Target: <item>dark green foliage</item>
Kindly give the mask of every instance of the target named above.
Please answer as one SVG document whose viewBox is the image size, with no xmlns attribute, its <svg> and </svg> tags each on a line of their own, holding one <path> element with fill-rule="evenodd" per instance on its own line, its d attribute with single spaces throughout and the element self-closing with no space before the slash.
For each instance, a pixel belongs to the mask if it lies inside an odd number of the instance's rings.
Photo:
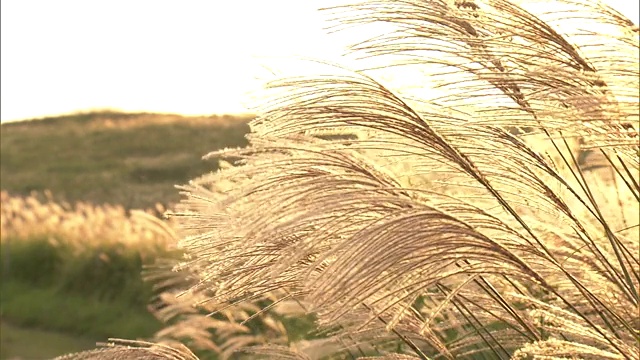
<svg viewBox="0 0 640 360">
<path fill-rule="evenodd" d="M 94 336 L 103 340 L 126 333 L 128 338 L 150 337 L 161 325 L 147 310 L 147 304 L 152 295 L 151 284 L 144 282 L 141 275 L 144 266 L 155 261 L 147 254 L 143 254 L 144 249 L 131 246 L 96 242 L 96 246 L 82 249 L 44 237 L 27 239 L 6 239 L 2 244 L 2 316 L 16 324 Z M 174 256 L 158 249 L 153 256 Z"/>
<path fill-rule="evenodd" d="M 13 280 L 34 286 L 50 286 L 66 293 L 92 297 L 105 301 L 121 301 L 139 306 L 147 304 L 151 295 L 151 285 L 143 281 L 141 275 L 144 265 L 142 259 L 144 250 L 119 244 L 107 244 L 94 241 L 97 246 L 79 250 L 43 237 L 31 239 L 10 239 L 2 243 L 2 259 L 3 281 Z M 168 252 L 157 251 L 156 256 L 168 256 Z M 155 261 L 150 258 L 147 262 Z"/>
<path fill-rule="evenodd" d="M 53 285 L 56 280 L 56 275 L 63 261 L 63 255 L 60 248 L 51 244 L 46 237 L 39 237 L 24 241 L 17 239 L 10 239 L 3 241 L 0 247 L 2 254 L 0 258 L 2 262 L 2 282 L 11 279 L 39 286 L 48 286 Z"/>
<path fill-rule="evenodd" d="M 61 334 L 57 332 L 39 329 L 27 328 L 8 323 L 3 319 L 0 332 L 0 359 L 45 359 L 71 352 L 76 351 L 86 350 L 94 348 L 98 339 L 89 336 Z"/>
<path fill-rule="evenodd" d="M 142 264 L 140 254 L 125 248 L 122 244 L 110 246 L 97 246 L 74 259 L 69 259 L 68 264 L 61 270 L 60 279 L 60 289 L 65 292 L 81 294 L 91 294 L 101 300 L 110 301 L 119 300 L 138 305 L 143 305 L 147 303 L 151 293 L 150 285 L 143 282 L 141 278 Z"/>
<path fill-rule="evenodd" d="M 132 339 L 150 337 L 153 333 L 161 328 L 161 324 L 150 314 L 146 311 L 145 306 L 120 300 L 112 301 L 101 301 L 94 297 L 83 295 L 65 293 L 53 287 L 38 287 L 18 281 L 3 281 L 0 297 L 2 305 L 2 318 L 18 325 L 53 330 L 105 340 L 110 337 L 126 337 Z"/>
</svg>

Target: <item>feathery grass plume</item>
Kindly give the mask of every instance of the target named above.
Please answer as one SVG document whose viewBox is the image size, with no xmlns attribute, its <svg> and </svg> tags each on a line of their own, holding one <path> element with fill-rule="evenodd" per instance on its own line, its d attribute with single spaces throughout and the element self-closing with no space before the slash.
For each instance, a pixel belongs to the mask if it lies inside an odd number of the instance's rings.
<svg viewBox="0 0 640 360">
<path fill-rule="evenodd" d="M 171 347 L 164 345 L 154 344 L 142 341 L 134 341 L 118 339 L 110 339 L 109 343 L 103 344 L 102 348 L 57 357 L 52 360 L 110 360 L 114 359 L 127 360 L 197 360 L 198 358 L 187 348 L 183 346 L 177 347 Z"/>
<path fill-rule="evenodd" d="M 192 263 L 202 281 L 194 289 L 209 289 L 212 302 L 224 303 L 279 292 L 308 302 L 320 325 L 342 342 L 347 353 L 368 343 L 381 356 L 393 351 L 423 358 L 519 357 L 556 356 L 637 358 L 638 350 L 638 177 L 638 30 L 630 21 L 600 3 L 581 1 L 557 1 L 548 6 L 512 1 L 397 1 L 369 1 L 329 10 L 336 14 L 337 28 L 381 22 L 396 29 L 353 46 L 354 52 L 383 61 L 383 65 L 351 71 L 329 66 L 317 76 L 300 76 L 274 81 L 259 117 L 251 123 L 250 148 L 213 152 L 210 157 L 235 157 L 237 166 L 197 179 L 183 188 L 186 198 L 176 211 L 185 234 L 181 244 L 195 257 Z M 379 68 L 419 67 L 436 94 L 422 100 L 416 95 L 384 86 L 373 78 Z M 395 349 L 377 348 L 387 334 L 396 338 Z M 602 159 L 600 168 L 586 166 L 596 155 Z M 328 134 L 346 135 L 331 141 L 316 138 Z M 561 6 L 559 13 L 540 11 Z"/>
<path fill-rule="evenodd" d="M 147 279 L 157 284 L 156 288 L 163 290 L 150 306 L 151 312 L 166 325 L 163 329 L 156 333 L 153 340 L 158 343 L 170 346 L 185 345 L 198 354 L 216 354 L 219 359 L 230 359 L 235 352 L 250 345 L 267 344 L 287 344 L 289 339 L 287 331 L 278 317 L 261 310 L 267 303 L 257 304 L 249 300 L 238 304 L 228 303 L 223 310 L 210 306 L 207 301 L 206 293 L 191 292 L 187 291 L 193 283 L 193 277 L 187 275 L 186 271 L 168 272 L 161 266 Z M 215 314 L 211 313 L 216 310 Z"/>
<path fill-rule="evenodd" d="M 46 190 L 43 194 L 33 193 L 28 197 L 13 196 L 5 191 L 0 191 L 0 241 L 4 242 L 13 239 L 26 241 L 31 238 L 48 237 L 54 242 L 63 242 L 78 253 L 95 247 L 98 240 L 104 244 L 146 248 L 144 254 L 154 255 L 161 249 L 165 248 L 177 237 L 166 222 L 155 221 L 154 214 L 164 212 L 164 208 L 159 203 L 154 210 L 126 210 L 120 206 L 106 204 L 101 206 L 85 202 L 79 202 L 74 204 L 54 202 L 52 193 Z"/>
<path fill-rule="evenodd" d="M 249 347 L 243 350 L 244 352 L 254 354 L 259 356 L 276 357 L 276 355 L 279 359 L 288 360 L 311 360 L 311 358 L 305 354 L 295 351 L 296 350 L 289 347 L 278 346 L 270 345 L 272 346 L 253 347 Z"/>
<path fill-rule="evenodd" d="M 336 30 L 382 22 L 390 31 L 352 46 L 355 52 L 378 62 L 353 71 L 327 65 L 315 76 L 300 75 L 270 82 L 260 114 L 251 124 L 250 148 L 224 149 L 207 156 L 232 159 L 232 164 L 181 187 L 184 198 L 173 214 L 179 225 L 180 245 L 190 255 L 184 266 L 197 280 L 190 290 L 193 296 L 206 298 L 212 312 L 223 311 L 231 304 L 269 299 L 269 305 L 292 300 L 305 304 L 327 337 L 312 344 L 297 341 L 286 348 L 278 344 L 249 348 L 250 353 L 273 358 L 413 358 L 428 359 L 585 358 L 637 359 L 640 348 L 639 293 L 640 271 L 638 143 L 639 42 L 637 26 L 600 2 L 578 0 L 544 1 L 377 0 L 327 9 L 336 16 Z M 418 68 L 423 92 L 387 86 L 374 78 L 382 71 L 399 71 Z"/>
</svg>

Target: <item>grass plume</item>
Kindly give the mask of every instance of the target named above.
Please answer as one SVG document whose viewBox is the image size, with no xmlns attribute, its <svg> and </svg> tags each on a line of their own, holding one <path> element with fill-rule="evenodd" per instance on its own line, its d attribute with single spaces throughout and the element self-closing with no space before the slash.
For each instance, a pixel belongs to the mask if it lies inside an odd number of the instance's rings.
<svg viewBox="0 0 640 360">
<path fill-rule="evenodd" d="M 638 26 L 599 2 L 577 0 L 526 2 L 497 0 L 477 1 L 440 1 L 382 0 L 326 9 L 336 15 L 334 30 L 382 22 L 394 30 L 356 44 L 351 50 L 383 64 L 352 70 L 326 65 L 314 76 L 301 75 L 270 82 L 259 116 L 251 122 L 250 147 L 212 152 L 208 157 L 228 158 L 233 164 L 181 187 L 184 198 L 173 213 L 180 227 L 181 246 L 191 257 L 184 265 L 198 280 L 189 291 L 206 297 L 213 308 L 221 312 L 230 303 L 270 299 L 275 302 L 296 299 L 317 316 L 317 324 L 336 346 L 318 355 L 298 344 L 251 347 L 251 354 L 304 359 L 335 356 L 432 359 L 475 358 L 501 359 L 560 358 L 637 359 L 640 325 L 638 314 L 640 271 L 638 227 L 638 120 Z M 423 73 L 428 94 L 395 89 L 374 79 L 378 70 L 417 68 Z"/>
</svg>

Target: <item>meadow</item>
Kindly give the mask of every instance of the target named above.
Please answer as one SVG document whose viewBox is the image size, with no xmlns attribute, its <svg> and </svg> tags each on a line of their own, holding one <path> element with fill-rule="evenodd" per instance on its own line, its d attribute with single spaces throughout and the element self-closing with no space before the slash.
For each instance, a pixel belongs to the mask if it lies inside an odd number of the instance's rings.
<svg viewBox="0 0 640 360">
<path fill-rule="evenodd" d="M 0 232 L 2 284 L 1 305 L 3 350 L 0 357 L 35 354 L 38 359 L 94 347 L 96 341 L 103 341 L 110 337 L 148 338 L 161 329 L 161 324 L 147 309 L 154 292 L 151 285 L 144 282 L 141 273 L 145 266 L 152 265 L 160 258 L 180 258 L 171 249 L 176 240 L 167 222 L 151 225 L 179 196 L 174 185 L 186 182 L 190 177 L 217 169 L 217 163 L 202 161 L 201 156 L 213 149 L 245 145 L 248 117 L 219 116 L 194 118 L 169 115 L 101 112 L 3 124 L 1 130 L 1 221 Z M 30 331 L 42 333 L 33 335 L 42 340 L 39 353 L 25 341 Z M 77 342 L 66 340 L 67 347 L 56 345 L 65 334 L 78 338 Z"/>
<path fill-rule="evenodd" d="M 142 114 L 131 114 L 112 112 L 99 112 L 2 124 L 0 151 L 0 181 L 2 189 L 13 195 L 29 196 L 33 192 L 50 191 L 55 200 L 65 202 L 87 201 L 96 204 L 109 204 L 140 209 L 152 208 L 158 203 L 168 204 L 177 202 L 180 196 L 173 186 L 186 182 L 192 178 L 217 169 L 217 162 L 201 160 L 202 156 L 215 149 L 247 145 L 244 136 L 248 131 L 249 116 L 184 117 L 176 115 Z"/>
</svg>

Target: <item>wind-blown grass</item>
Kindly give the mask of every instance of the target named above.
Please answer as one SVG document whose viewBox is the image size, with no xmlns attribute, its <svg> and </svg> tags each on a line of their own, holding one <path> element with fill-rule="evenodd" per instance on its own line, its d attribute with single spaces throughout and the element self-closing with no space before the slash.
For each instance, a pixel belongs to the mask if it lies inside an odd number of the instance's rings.
<svg viewBox="0 0 640 360">
<path fill-rule="evenodd" d="M 208 299 L 208 306 L 220 311 L 242 301 L 300 301 L 335 347 L 318 354 L 309 344 L 267 345 L 245 349 L 248 353 L 277 358 L 312 358 L 376 356 L 391 359 L 487 358 L 492 359 L 638 359 L 640 324 L 638 313 L 640 270 L 638 226 L 638 153 L 639 90 L 638 27 L 602 4 L 588 1 L 552 1 L 540 8 L 515 1 L 437 1 L 387 0 L 330 9 L 338 14 L 337 28 L 383 21 L 396 30 L 353 46 L 363 57 L 374 56 L 394 68 L 419 67 L 440 93 L 423 100 L 375 81 L 376 69 L 347 70 L 327 66 L 320 75 L 294 77 L 270 82 L 263 107 L 251 125 L 250 148 L 216 151 L 207 156 L 238 159 L 232 165 L 182 186 L 184 199 L 172 213 L 181 227 L 181 245 L 191 257 L 182 267 L 196 280 L 189 292 Z M 331 141 L 316 137 L 327 134 L 343 135 Z"/>
</svg>

